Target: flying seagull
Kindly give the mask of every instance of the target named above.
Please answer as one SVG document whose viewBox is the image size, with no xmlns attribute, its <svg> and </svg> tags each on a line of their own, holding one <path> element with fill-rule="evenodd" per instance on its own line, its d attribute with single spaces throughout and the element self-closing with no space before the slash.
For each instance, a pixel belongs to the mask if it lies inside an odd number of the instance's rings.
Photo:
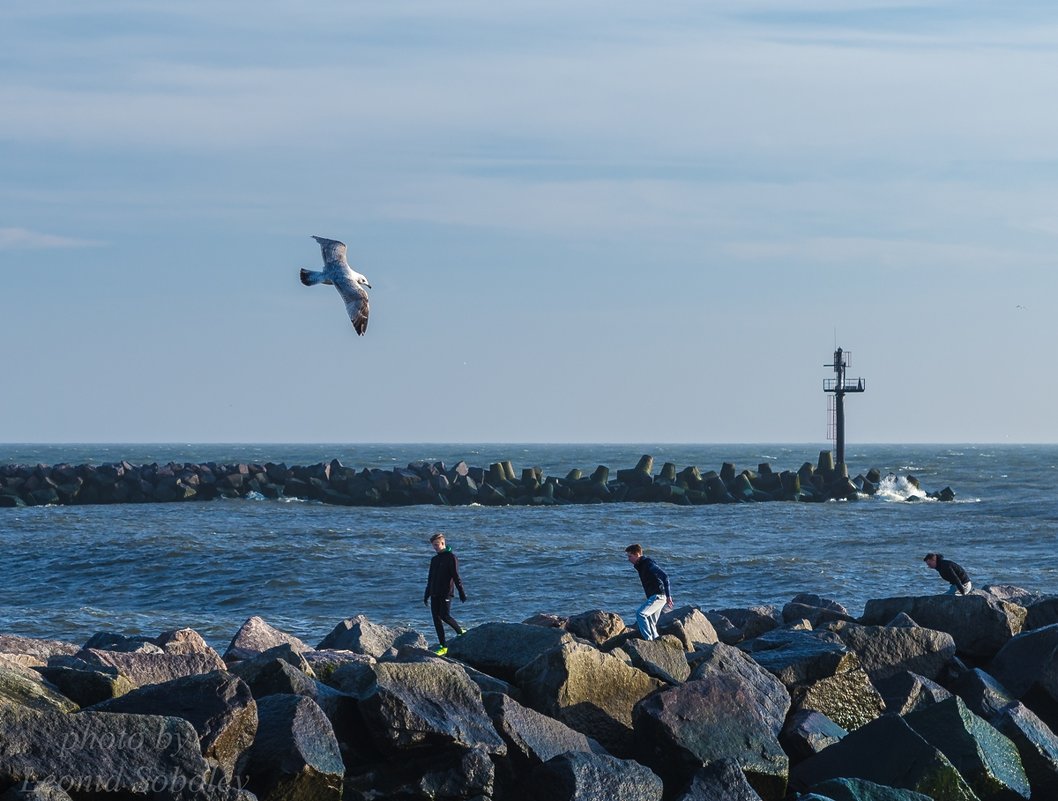
<svg viewBox="0 0 1058 801">
<path fill-rule="evenodd" d="M 345 244 L 339 241 L 313 236 L 321 248 L 324 265 L 323 271 L 300 270 L 300 281 L 307 286 L 321 283 L 334 285 L 345 303 L 346 309 L 354 329 L 358 335 L 364 335 L 368 322 L 369 309 L 368 294 L 363 287 L 371 288 L 367 278 L 350 267 L 346 259 L 347 248 Z"/>
</svg>

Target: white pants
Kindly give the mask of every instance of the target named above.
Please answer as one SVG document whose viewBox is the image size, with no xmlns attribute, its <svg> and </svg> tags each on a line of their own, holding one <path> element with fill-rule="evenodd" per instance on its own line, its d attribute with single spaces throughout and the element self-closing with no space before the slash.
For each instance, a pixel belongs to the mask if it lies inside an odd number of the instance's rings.
<svg viewBox="0 0 1058 801">
<path fill-rule="evenodd" d="M 657 594 L 647 598 L 645 602 L 636 610 L 636 617 L 638 630 L 644 640 L 654 640 L 659 636 L 656 624 L 667 601 L 666 595 Z"/>
<path fill-rule="evenodd" d="M 972 589 L 972 582 L 967 582 L 959 588 L 952 584 L 949 589 L 945 594 L 948 595 L 968 595 Z"/>
</svg>

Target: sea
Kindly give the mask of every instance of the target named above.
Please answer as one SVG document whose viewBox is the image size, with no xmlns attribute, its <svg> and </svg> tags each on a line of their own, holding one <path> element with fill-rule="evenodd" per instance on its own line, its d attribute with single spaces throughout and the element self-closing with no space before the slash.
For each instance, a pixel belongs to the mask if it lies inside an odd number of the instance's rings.
<svg viewBox="0 0 1058 801">
<path fill-rule="evenodd" d="M 246 618 L 256 615 L 314 646 L 342 620 L 361 614 L 377 624 L 412 627 L 435 641 L 428 609 L 422 603 L 433 532 L 443 531 L 458 558 L 468 601 L 454 604 L 454 614 L 465 628 L 491 621 L 520 621 L 540 612 L 564 616 L 601 608 L 632 620 L 644 593 L 623 549 L 636 542 L 668 572 L 676 604 L 711 610 L 765 604 L 781 607 L 799 593 L 815 593 L 840 603 L 857 617 L 870 598 L 941 593 L 948 586 L 921 561 L 927 551 L 937 551 L 965 566 L 975 585 L 1010 584 L 1047 594 L 1058 594 L 1058 445 L 885 445 L 846 446 L 850 476 L 877 467 L 887 478 L 876 496 L 824 503 L 776 502 L 697 506 L 633 503 L 547 507 L 421 506 L 390 508 L 338 507 L 315 502 L 257 498 L 143 505 L 57 506 L 0 509 L 0 541 L 4 556 L 0 580 L 0 632 L 82 643 L 98 631 L 154 636 L 165 630 L 190 626 L 223 651 Z M 643 454 L 653 455 L 656 473 L 664 462 L 717 470 L 727 461 L 740 470 L 769 463 L 776 472 L 816 463 L 826 444 L 637 444 L 46 444 L 0 444 L 0 464 L 246 462 L 306 465 L 336 459 L 353 468 L 400 468 L 416 460 L 483 466 L 511 459 L 516 469 L 539 466 L 546 475 L 565 476 L 571 469 L 632 468 Z M 931 501 L 906 480 L 914 475 L 925 493 L 952 487 L 955 502 Z"/>
</svg>

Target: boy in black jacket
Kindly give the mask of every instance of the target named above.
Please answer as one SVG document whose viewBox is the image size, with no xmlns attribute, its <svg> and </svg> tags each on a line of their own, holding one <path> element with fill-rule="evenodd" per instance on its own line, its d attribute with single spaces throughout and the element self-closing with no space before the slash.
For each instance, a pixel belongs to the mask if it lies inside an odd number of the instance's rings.
<svg viewBox="0 0 1058 801">
<path fill-rule="evenodd" d="M 458 561 L 451 548 L 446 546 L 445 535 L 439 532 L 431 536 L 430 542 L 436 553 L 431 562 L 423 601 L 424 605 L 429 605 L 438 637 L 439 646 L 434 651 L 441 656 L 447 652 L 445 634 L 443 624 L 447 623 L 459 636 L 465 631 L 451 615 L 451 602 L 456 589 L 461 602 L 466 602 L 466 596 L 458 568 Z"/>
<path fill-rule="evenodd" d="M 928 567 L 937 570 L 940 576 L 949 582 L 951 586 L 945 594 L 952 595 L 968 595 L 972 589 L 972 584 L 965 570 L 958 564 L 950 560 L 944 559 L 943 554 L 932 552 L 923 557 Z"/>
</svg>

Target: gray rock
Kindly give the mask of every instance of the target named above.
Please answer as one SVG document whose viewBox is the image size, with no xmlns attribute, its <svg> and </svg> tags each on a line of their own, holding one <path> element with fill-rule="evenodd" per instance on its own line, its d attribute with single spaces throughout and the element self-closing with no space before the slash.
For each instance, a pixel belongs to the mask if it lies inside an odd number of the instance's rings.
<svg viewBox="0 0 1058 801">
<path fill-rule="evenodd" d="M 45 678 L 60 690 L 63 695 L 82 707 L 86 707 L 109 699 L 118 697 L 134 689 L 133 683 L 116 668 L 102 665 L 90 665 L 79 659 L 69 656 L 57 656 L 51 658 L 48 665 L 37 669 Z"/>
<path fill-rule="evenodd" d="M 662 781 L 647 768 L 636 762 L 607 755 L 578 752 L 569 752 L 555 757 L 536 768 L 529 776 L 528 783 L 533 789 L 533 797 L 550 801 L 601 801 L 607 799 L 626 801 L 661 801 L 663 789 Z"/>
<path fill-rule="evenodd" d="M 814 710 L 799 710 L 790 714 L 779 736 L 779 742 L 794 764 L 810 757 L 842 739 L 848 732 L 824 714 Z"/>
<path fill-rule="evenodd" d="M 630 656 L 630 665 L 668 684 L 677 684 L 686 681 L 690 674 L 690 667 L 687 660 L 682 642 L 673 635 L 664 635 L 653 641 L 637 639 L 629 639 L 620 648 Z"/>
<path fill-rule="evenodd" d="M 259 616 L 252 616 L 245 621 L 233 638 L 223 657 L 225 663 L 248 658 L 261 653 L 277 645 L 288 644 L 298 651 L 309 651 L 312 648 L 296 637 L 272 626 Z"/>
<path fill-rule="evenodd" d="M 90 711 L 178 717 L 188 721 L 195 729 L 204 756 L 213 760 L 221 767 L 229 781 L 240 775 L 248 750 L 253 742 L 258 724 L 257 707 L 247 685 L 236 676 L 225 671 L 214 671 L 138 688 L 118 697 L 93 706 Z"/>
<path fill-rule="evenodd" d="M 0 653 L 33 656 L 45 662 L 51 657 L 57 655 L 72 655 L 81 649 L 72 643 L 56 640 L 25 637 L 12 634 L 0 634 Z"/>
<path fill-rule="evenodd" d="M 739 649 L 721 643 L 707 647 L 696 653 L 697 660 L 688 680 L 703 680 L 736 674 L 749 689 L 749 693 L 762 710 L 774 734 L 778 737 L 791 704 L 790 695 L 781 681 L 754 661 L 751 657 Z"/>
<path fill-rule="evenodd" d="M 363 615 L 358 615 L 354 618 L 343 620 L 317 645 L 317 650 L 346 650 L 370 656 L 377 659 L 392 650 L 405 646 L 427 648 L 427 640 L 418 632 L 408 627 L 388 627 L 372 623 Z"/>
<path fill-rule="evenodd" d="M 834 633 L 821 631 L 801 631 L 785 629 L 774 629 L 748 642 L 741 643 L 739 647 L 749 653 L 753 660 L 779 678 L 787 688 L 813 683 L 825 678 L 859 667 L 858 659 Z"/>
<path fill-rule="evenodd" d="M 1032 790 L 1032 798 L 1045 799 L 1058 797 L 1058 738 L 1043 721 L 1022 703 L 1014 702 L 1001 710 L 990 719 L 991 723 L 1016 746 Z"/>
<path fill-rule="evenodd" d="M 460 666 L 444 661 L 437 660 L 423 663 L 383 662 L 373 666 L 375 681 L 359 693 L 359 711 L 377 746 L 394 759 L 407 750 L 477 748 L 491 754 L 504 754 L 507 747 L 496 731 L 484 707 L 480 690 Z"/>
<path fill-rule="evenodd" d="M 226 665 L 215 652 L 211 653 L 170 654 L 166 653 L 128 653 L 91 649 L 83 649 L 75 657 L 92 666 L 113 667 L 129 679 L 134 686 L 162 683 L 176 678 L 225 669 Z"/>
<path fill-rule="evenodd" d="M 479 670 L 507 681 L 514 681 L 515 674 L 546 651 L 575 641 L 572 635 L 560 629 L 523 624 L 497 623 L 484 624 L 471 629 L 465 634 L 451 641 L 448 647 L 448 656 L 470 665 Z"/>
<path fill-rule="evenodd" d="M 874 682 L 905 671 L 910 671 L 935 681 L 955 656 L 956 649 L 954 640 L 950 634 L 921 627 L 865 626 L 852 623 L 841 623 L 830 627 L 849 649 L 856 653 L 863 668 Z"/>
<path fill-rule="evenodd" d="M 315 675 L 319 680 L 326 681 L 338 668 L 351 663 L 374 664 L 376 660 L 372 657 L 347 651 L 335 650 L 310 650 L 300 652 L 311 670 L 311 674 Z"/>
<path fill-rule="evenodd" d="M 951 693 L 939 684 L 916 674 L 905 671 L 875 683 L 876 687 L 882 696 L 887 712 L 901 716 L 911 712 L 939 702 L 951 697 Z"/>
<path fill-rule="evenodd" d="M 793 686 L 790 691 L 792 707 L 799 710 L 812 710 L 821 712 L 848 731 L 856 729 L 875 719 L 885 711 L 884 700 L 862 669 L 851 669 L 813 682 Z"/>
<path fill-rule="evenodd" d="M 1058 623 L 1025 632 L 1009 640 L 990 663 L 988 670 L 1014 697 L 1021 700 L 1048 723 L 1051 728 L 1058 726 Z"/>
<path fill-rule="evenodd" d="M 41 711 L 69 712 L 76 711 L 79 705 L 62 693 L 57 687 L 36 671 L 28 668 L 2 667 L 0 671 L 0 702 L 13 703 Z"/>
<path fill-rule="evenodd" d="M 342 786 L 345 769 L 331 725 L 318 705 L 310 699 L 294 695 L 271 695 L 258 701 L 258 731 L 247 761 L 248 788 L 262 801 L 297 801 L 302 798 L 317 801 L 339 801 L 342 797 Z"/>
<path fill-rule="evenodd" d="M 719 760 L 697 771 L 686 788 L 673 801 L 762 801 L 761 797 L 749 783 L 738 764 L 730 760 Z"/>
<path fill-rule="evenodd" d="M 741 641 L 753 639 L 783 624 L 781 612 L 773 606 L 767 605 L 758 605 L 746 608 L 731 608 L 713 611 L 722 616 L 741 632 Z"/>
<path fill-rule="evenodd" d="M 144 635 L 128 636 L 115 632 L 101 631 L 93 634 L 85 644 L 83 648 L 88 649 L 126 653 L 152 653 L 157 654 L 164 653 L 164 650 L 149 637 Z"/>
<path fill-rule="evenodd" d="M 791 787 L 800 790 L 807 790 L 827 780 L 845 778 L 865 779 L 881 785 L 920 792 L 937 801 L 981 801 L 944 754 L 912 729 L 902 718 L 892 715 L 884 715 L 846 736 L 836 743 L 793 767 L 790 776 Z"/>
<path fill-rule="evenodd" d="M 1047 597 L 1034 600 L 1026 604 L 1027 612 L 1024 630 L 1036 629 L 1058 623 L 1058 597 Z"/>
<path fill-rule="evenodd" d="M 661 634 L 669 634 L 678 638 L 686 651 L 691 652 L 702 646 L 715 644 L 720 641 L 717 632 L 707 616 L 698 607 L 688 606 L 683 606 L 661 615 L 658 622 L 658 629 Z"/>
<path fill-rule="evenodd" d="M 53 782 L 67 791 L 77 790 L 78 797 L 92 797 L 93 793 L 112 793 L 120 797 L 146 796 L 149 789 L 166 799 L 230 799 L 237 795 L 222 777 L 215 775 L 201 754 L 198 737 L 190 723 L 179 718 L 113 713 L 83 712 L 72 714 L 56 712 L 39 712 L 13 704 L 0 704 L 0 729 L 5 733 L 0 754 L 0 784 L 7 786 L 24 782 Z"/>
<path fill-rule="evenodd" d="M 921 626 L 950 634 L 953 638 L 958 653 L 976 660 L 988 659 L 995 655 L 1011 638 L 1021 632 L 1028 612 L 1024 608 L 984 593 L 975 592 L 965 596 L 943 595 L 900 597 L 868 600 L 860 622 L 866 625 L 882 625 L 901 612 L 905 612 Z"/>
<path fill-rule="evenodd" d="M 760 795 L 767 799 L 779 799 L 785 794 L 789 761 L 777 739 L 778 722 L 769 720 L 770 710 L 758 702 L 751 684 L 736 673 L 718 674 L 705 679 L 693 680 L 681 685 L 666 688 L 647 697 L 636 706 L 634 712 L 635 756 L 660 774 L 669 786 L 684 786 L 700 768 L 719 760 L 731 760 L 740 766 L 748 781 Z"/>
<path fill-rule="evenodd" d="M 1006 689 L 996 679 L 980 668 L 962 671 L 950 685 L 954 693 L 960 697 L 974 714 L 988 720 L 1015 700 Z"/>
<path fill-rule="evenodd" d="M 162 632 L 152 641 L 166 653 L 177 654 L 216 654 L 216 652 L 196 630 L 189 628 L 183 628 Z"/>
<path fill-rule="evenodd" d="M 505 695 L 497 693 L 489 693 L 484 696 L 484 703 L 496 729 L 507 745 L 507 756 L 516 766 L 516 773 L 520 774 L 560 754 L 573 751 L 581 751 L 591 753 L 605 753 L 603 747 L 594 740 L 554 719 L 522 705 Z"/>
<path fill-rule="evenodd" d="M 568 617 L 564 626 L 565 630 L 576 637 L 587 641 L 597 646 L 601 646 L 614 637 L 622 633 L 626 627 L 624 621 L 619 614 L 598 610 L 592 610 Z"/>
<path fill-rule="evenodd" d="M 729 645 L 736 645 L 744 639 L 743 630 L 735 626 L 726 616 L 714 611 L 708 611 L 703 613 L 714 629 L 720 642 Z"/>
<path fill-rule="evenodd" d="M 379 762 L 355 771 L 347 771 L 345 785 L 348 799 L 409 799 L 445 799 L 467 799 L 471 801 L 484 801 L 502 796 L 494 795 L 495 768 L 489 754 L 484 749 L 459 749 L 452 751 L 419 755 L 409 754 L 398 762 Z"/>
<path fill-rule="evenodd" d="M 813 627 L 818 627 L 825 623 L 837 621 L 849 621 L 853 620 L 844 606 L 837 602 L 814 594 L 806 593 L 800 593 L 784 606 L 781 613 L 782 619 L 786 624 L 803 619 L 808 620 Z"/>
<path fill-rule="evenodd" d="M 643 697 L 663 686 L 662 682 L 625 664 L 617 658 L 584 644 L 569 642 L 560 647 L 546 651 L 517 672 L 515 682 L 521 689 L 527 705 L 562 722 L 601 743 L 609 751 L 621 757 L 629 754 L 632 743 L 632 709 Z"/>
<path fill-rule="evenodd" d="M 983 801 L 1029 798 L 1031 789 L 1015 745 L 987 722 L 972 713 L 957 696 L 937 704 L 908 714 L 903 718 L 912 729 L 944 754 Z"/>
</svg>

